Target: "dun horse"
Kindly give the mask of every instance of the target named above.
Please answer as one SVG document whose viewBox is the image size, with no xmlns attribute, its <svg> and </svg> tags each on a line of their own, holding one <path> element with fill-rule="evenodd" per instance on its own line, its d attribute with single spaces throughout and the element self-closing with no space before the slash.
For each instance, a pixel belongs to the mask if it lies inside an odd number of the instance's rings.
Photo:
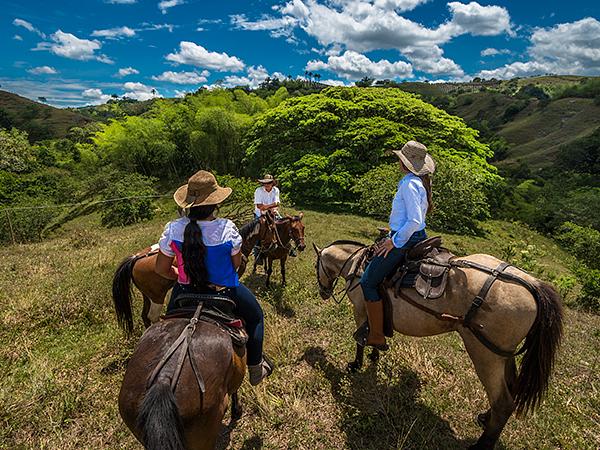
<svg viewBox="0 0 600 450">
<path fill-rule="evenodd" d="M 281 266 L 282 284 L 285 285 L 286 281 L 286 274 L 285 263 L 292 247 L 292 241 L 300 252 L 305 249 L 304 230 L 304 225 L 302 222 L 303 215 L 301 212 L 298 216 L 288 216 L 281 220 L 276 220 L 270 215 L 264 216 L 274 224 L 275 237 L 273 243 L 261 242 L 261 252 L 265 260 L 265 267 L 267 276 L 266 281 L 266 286 L 270 287 L 270 279 L 272 272 L 272 265 L 274 260 L 279 260 Z M 257 262 L 255 259 L 253 271 L 256 271 Z"/>
<path fill-rule="evenodd" d="M 131 302 L 131 281 L 139 289 L 143 297 L 142 319 L 145 326 L 149 327 L 152 323 L 157 321 L 162 311 L 165 297 L 175 282 L 162 277 L 155 272 L 156 259 L 158 251 L 149 247 L 137 253 L 124 259 L 116 270 L 113 278 L 112 293 L 118 320 L 127 333 L 131 333 L 133 329 Z M 261 218 L 247 224 L 240 229 L 240 233 L 243 239 L 242 252 L 244 256 L 238 272 L 240 276 L 244 273 L 247 262 L 247 258 L 255 244 L 259 239 L 267 245 L 274 242 L 275 234 L 273 228 L 268 222 L 266 218 Z"/>
<path fill-rule="evenodd" d="M 482 341 L 466 325 L 466 314 L 489 277 L 488 273 L 466 266 L 471 262 L 492 269 L 499 267 L 499 260 L 490 255 L 478 254 L 455 259 L 468 262 L 460 267 L 451 266 L 444 295 L 434 300 L 425 300 L 413 289 L 401 289 L 400 295 L 409 297 L 410 302 L 398 297 L 391 287 L 387 292 L 392 301 L 394 330 L 412 336 L 429 336 L 452 331 L 458 332 L 473 363 L 477 374 L 485 389 L 491 408 L 477 417 L 484 430 L 476 444 L 470 448 L 492 450 L 513 411 L 524 414 L 536 408 L 545 394 L 562 335 L 562 309 L 560 297 L 551 286 L 514 267 L 506 267 L 507 277 L 514 276 L 511 282 L 501 278 L 491 285 L 484 302 L 477 310 L 475 333 L 486 333 Z M 338 277 L 345 279 L 345 290 L 354 306 L 354 316 L 357 326 L 363 324 L 367 317 L 362 291 L 359 285 L 360 277 L 356 275 L 356 263 L 367 250 L 366 245 L 349 241 L 337 241 L 321 250 L 315 246 L 317 257 L 317 278 L 321 296 L 325 299 L 334 296 L 335 283 Z M 361 367 L 363 360 L 363 347 L 357 346 L 356 358 L 348 367 L 355 370 Z M 524 339 L 523 356 L 519 371 L 515 361 L 515 350 Z M 504 349 L 502 356 L 489 348 Z M 421 308 L 429 308 L 430 314 Z M 485 337 L 490 345 L 484 345 Z M 526 281 L 521 284 L 516 278 Z"/>
<path fill-rule="evenodd" d="M 172 318 L 155 324 L 145 331 L 128 364 L 119 396 L 119 410 L 124 422 L 147 450 L 207 450 L 215 448 L 230 395 L 232 396 L 232 421 L 242 416 L 236 393 L 244 378 L 246 365 L 244 346 L 233 346 L 231 336 L 219 326 L 202 320 Z"/>
</svg>

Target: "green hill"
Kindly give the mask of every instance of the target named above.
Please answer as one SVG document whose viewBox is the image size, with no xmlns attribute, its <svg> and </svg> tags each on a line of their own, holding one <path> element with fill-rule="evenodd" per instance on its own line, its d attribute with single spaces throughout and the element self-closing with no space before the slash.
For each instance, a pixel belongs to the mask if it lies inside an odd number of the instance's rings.
<svg viewBox="0 0 600 450">
<path fill-rule="evenodd" d="M 0 90 L 0 127 L 8 128 L 15 127 L 28 132 L 30 141 L 34 142 L 45 139 L 61 138 L 65 137 L 69 129 L 76 126 L 80 127 L 86 124 L 94 121 L 94 119 L 90 118 L 69 110 L 57 108 L 30 100 L 26 98 L 10 92 Z"/>
</svg>

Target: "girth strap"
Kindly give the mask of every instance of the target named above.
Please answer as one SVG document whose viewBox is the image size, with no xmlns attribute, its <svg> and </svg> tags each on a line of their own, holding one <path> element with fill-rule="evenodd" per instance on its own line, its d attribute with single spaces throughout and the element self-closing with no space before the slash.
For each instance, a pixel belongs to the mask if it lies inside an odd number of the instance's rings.
<svg viewBox="0 0 600 450">
<path fill-rule="evenodd" d="M 197 367 L 191 347 L 191 340 L 196 328 L 197 322 L 203 307 L 203 303 L 199 303 L 194 315 L 190 320 L 189 324 L 187 325 L 156 366 L 148 380 L 146 387 L 148 389 L 155 381 L 158 375 L 164 366 L 181 346 L 181 351 L 178 358 L 176 368 L 170 383 L 170 386 L 174 393 L 184 363 L 186 355 L 189 356 L 190 363 L 199 387 L 202 396 L 205 392 L 205 386 L 204 381 Z"/>
<path fill-rule="evenodd" d="M 397 292 L 399 296 L 413 306 L 421 310 L 434 316 L 439 320 L 463 323 L 463 316 L 456 316 L 449 314 L 445 313 L 441 313 L 425 306 L 414 300 L 399 290 Z"/>
</svg>

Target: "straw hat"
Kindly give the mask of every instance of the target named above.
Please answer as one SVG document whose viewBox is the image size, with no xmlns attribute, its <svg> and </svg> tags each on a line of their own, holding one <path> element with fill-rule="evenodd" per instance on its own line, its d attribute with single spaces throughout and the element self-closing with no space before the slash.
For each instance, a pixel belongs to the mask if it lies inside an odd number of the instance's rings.
<svg viewBox="0 0 600 450">
<path fill-rule="evenodd" d="M 232 189 L 228 187 L 220 187 L 217 182 L 213 174 L 204 170 L 200 170 L 190 177 L 187 184 L 180 187 L 176 190 L 173 197 L 175 201 L 180 207 L 185 208 L 204 205 L 213 205 L 221 203 L 232 193 Z"/>
<path fill-rule="evenodd" d="M 393 151 L 410 171 L 417 176 L 421 176 L 434 173 L 436 167 L 433 159 L 427 152 L 427 147 L 419 142 L 410 140 L 404 145 L 401 150 L 395 150 Z"/>
<path fill-rule="evenodd" d="M 274 177 L 270 174 L 265 174 L 263 178 L 258 180 L 261 184 L 274 183 L 275 183 L 275 181 Z"/>
</svg>

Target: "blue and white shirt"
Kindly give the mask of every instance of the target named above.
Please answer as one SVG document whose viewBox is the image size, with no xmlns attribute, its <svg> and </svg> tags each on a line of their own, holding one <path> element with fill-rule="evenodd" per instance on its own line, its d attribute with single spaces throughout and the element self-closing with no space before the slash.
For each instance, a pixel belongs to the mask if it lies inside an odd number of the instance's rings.
<svg viewBox="0 0 600 450">
<path fill-rule="evenodd" d="M 423 230 L 426 226 L 425 219 L 428 207 L 427 193 L 420 178 L 410 172 L 400 180 L 398 184 L 398 188 L 393 201 L 389 222 L 390 229 L 394 232 L 391 238 L 393 243 L 396 248 L 400 248 L 407 243 L 413 233 Z"/>
<path fill-rule="evenodd" d="M 218 218 L 211 221 L 196 221 L 202 230 L 202 240 L 206 247 L 205 262 L 208 274 L 207 281 L 218 286 L 235 287 L 239 286 L 239 279 L 230 257 L 240 252 L 242 245 L 242 239 L 235 224 L 230 220 L 222 218 Z M 168 223 L 159 241 L 160 251 L 167 256 L 176 258 L 179 274 L 178 282 L 182 284 L 190 284 L 189 279 L 185 273 L 182 252 L 182 248 L 185 228 L 190 221 L 187 217 L 182 217 Z"/>
</svg>

